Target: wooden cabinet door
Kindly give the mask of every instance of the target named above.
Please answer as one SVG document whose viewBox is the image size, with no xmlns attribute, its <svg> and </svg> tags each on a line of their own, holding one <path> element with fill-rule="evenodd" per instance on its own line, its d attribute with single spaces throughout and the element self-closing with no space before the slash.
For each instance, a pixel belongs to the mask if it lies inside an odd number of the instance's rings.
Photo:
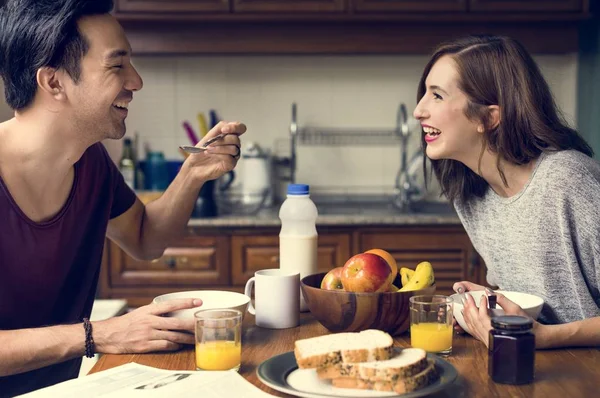
<svg viewBox="0 0 600 398">
<path fill-rule="evenodd" d="M 162 257 L 153 261 L 142 261 L 136 260 L 129 256 L 115 244 L 110 242 L 108 248 L 108 255 L 110 266 L 110 282 L 112 288 L 127 287 L 168 287 L 174 290 L 184 287 L 188 290 L 209 285 L 225 285 L 229 284 L 228 249 L 227 238 L 220 236 L 186 236 L 180 241 L 166 249 Z"/>
<path fill-rule="evenodd" d="M 353 9 L 359 12 L 425 12 L 448 11 L 467 11 L 467 0 L 430 0 L 426 1 L 418 0 L 353 0 Z"/>
<path fill-rule="evenodd" d="M 161 13 L 176 13 L 199 12 L 230 12 L 230 0 L 117 0 L 116 9 L 119 12 L 138 12 Z"/>
<path fill-rule="evenodd" d="M 383 230 L 375 230 L 359 232 L 359 240 L 360 252 L 374 248 L 380 248 L 390 252 L 396 260 L 399 268 L 406 267 L 414 269 L 420 261 L 429 261 L 434 269 L 437 289 L 435 293 L 447 295 L 453 294 L 452 285 L 456 282 L 462 280 L 478 281 L 479 277 L 476 267 L 478 263 L 476 254 L 466 233 L 462 227 L 433 227 L 429 228 L 421 227 Z"/>
<path fill-rule="evenodd" d="M 546 12 L 569 11 L 583 11 L 584 0 L 469 0 L 469 9 L 473 11 L 496 12 L 529 12 L 533 11 Z"/>
<path fill-rule="evenodd" d="M 233 0 L 233 8 L 234 12 L 247 13 L 255 12 L 268 13 L 270 12 L 281 13 L 308 12 L 313 13 L 324 13 L 341 12 L 346 9 L 344 0 Z"/>
<path fill-rule="evenodd" d="M 279 268 L 279 242 L 278 233 L 269 233 L 260 236 L 256 234 L 232 236 L 231 240 L 232 276 L 233 285 L 244 285 L 250 277 L 254 276 L 255 271 L 263 269 Z M 318 235 L 318 272 L 326 272 L 335 267 L 343 265 L 350 256 L 351 237 L 349 233 L 327 233 Z"/>
</svg>

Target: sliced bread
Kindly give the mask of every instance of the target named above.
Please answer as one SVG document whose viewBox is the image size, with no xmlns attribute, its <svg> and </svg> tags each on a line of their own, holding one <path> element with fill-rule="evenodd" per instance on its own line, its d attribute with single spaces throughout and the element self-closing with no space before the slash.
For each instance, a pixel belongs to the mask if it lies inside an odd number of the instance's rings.
<svg viewBox="0 0 600 398">
<path fill-rule="evenodd" d="M 389 359 L 393 354 L 393 339 L 388 333 L 378 330 L 369 329 L 361 332 L 339 333 L 299 340 L 295 342 L 294 354 L 298 365 L 301 369 L 325 367 L 343 362 L 351 363 L 384 360 Z"/>
<path fill-rule="evenodd" d="M 423 388 L 434 382 L 438 378 L 438 374 L 434 361 L 428 361 L 427 367 L 419 373 L 413 376 L 405 378 L 393 377 L 387 381 L 375 381 L 367 379 L 357 378 L 351 378 L 345 377 L 332 379 L 332 386 L 340 388 L 369 389 L 379 391 L 394 392 L 398 394 L 402 394 L 418 390 Z"/>
<path fill-rule="evenodd" d="M 318 377 L 322 379 L 332 379 L 346 377 L 368 379 L 372 381 L 389 381 L 393 377 L 400 378 L 404 378 L 416 375 L 425 369 L 428 365 L 427 358 L 427 354 L 424 350 L 417 348 L 406 348 L 401 350 L 398 354 L 390 359 L 386 360 L 357 363 L 346 363 L 344 362 L 318 368 L 317 373 Z"/>
</svg>

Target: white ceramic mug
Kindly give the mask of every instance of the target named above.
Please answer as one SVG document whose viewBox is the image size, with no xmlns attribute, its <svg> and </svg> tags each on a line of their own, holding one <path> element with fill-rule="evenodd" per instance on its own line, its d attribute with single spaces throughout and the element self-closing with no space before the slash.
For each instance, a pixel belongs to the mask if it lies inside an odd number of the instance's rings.
<svg viewBox="0 0 600 398">
<path fill-rule="evenodd" d="M 255 276 L 249 279 L 245 286 L 245 294 L 250 297 L 254 287 L 255 292 L 255 302 L 254 306 L 250 303 L 248 309 L 250 313 L 256 316 L 256 325 L 260 327 L 275 329 L 293 328 L 299 325 L 300 299 L 300 272 L 288 272 L 277 269 L 267 269 L 254 272 Z"/>
</svg>

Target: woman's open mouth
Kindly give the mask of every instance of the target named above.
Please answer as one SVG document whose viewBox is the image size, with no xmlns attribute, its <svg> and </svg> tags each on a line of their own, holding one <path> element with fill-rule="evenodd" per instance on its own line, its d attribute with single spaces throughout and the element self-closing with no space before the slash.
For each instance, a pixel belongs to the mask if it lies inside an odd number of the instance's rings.
<svg viewBox="0 0 600 398">
<path fill-rule="evenodd" d="M 441 133 L 441 131 L 433 127 L 427 126 L 423 126 L 423 131 L 425 132 L 425 136 L 424 138 L 427 143 L 434 141 L 438 138 Z"/>
</svg>

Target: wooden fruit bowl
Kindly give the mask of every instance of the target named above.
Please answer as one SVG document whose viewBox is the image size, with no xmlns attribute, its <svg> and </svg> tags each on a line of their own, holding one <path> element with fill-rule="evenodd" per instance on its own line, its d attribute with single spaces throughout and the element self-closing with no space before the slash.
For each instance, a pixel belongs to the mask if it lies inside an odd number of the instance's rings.
<svg viewBox="0 0 600 398">
<path fill-rule="evenodd" d="M 309 309 L 318 321 L 331 332 L 352 332 L 370 329 L 376 329 L 388 332 L 392 336 L 401 334 L 410 328 L 409 298 L 418 295 L 431 295 L 435 293 L 436 288 L 435 284 L 425 289 L 405 292 L 365 293 L 358 293 L 335 290 L 320 289 L 321 282 L 326 273 L 319 273 L 304 277 L 301 281 L 301 289 Z"/>
</svg>

